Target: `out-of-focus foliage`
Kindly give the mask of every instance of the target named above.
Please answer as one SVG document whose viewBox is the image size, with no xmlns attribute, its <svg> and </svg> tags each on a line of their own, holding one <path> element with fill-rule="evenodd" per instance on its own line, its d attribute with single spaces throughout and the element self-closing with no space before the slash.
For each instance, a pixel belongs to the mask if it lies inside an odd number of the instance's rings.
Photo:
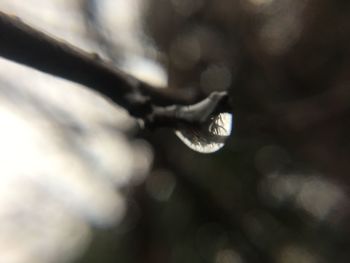
<svg viewBox="0 0 350 263">
<path fill-rule="evenodd" d="M 157 0 L 3 1 L 0 7 L 23 16 L 27 13 L 33 24 L 88 50 L 96 50 L 119 66 L 140 77 L 162 86 L 168 77 L 169 87 L 205 95 L 215 90 L 230 89 L 234 109 L 239 110 L 234 116 L 237 127 L 223 150 L 211 155 L 201 155 L 190 150 L 178 140 L 172 131 L 140 132 L 138 136 L 147 140 L 153 145 L 154 157 L 153 169 L 142 183 L 125 190 L 127 209 L 124 219 L 116 226 L 106 230 L 94 229 L 94 238 L 88 250 L 78 262 L 86 263 L 105 262 L 192 262 L 238 263 L 263 262 L 289 263 L 348 262 L 350 257 L 348 198 L 346 177 L 340 177 L 348 172 L 349 142 L 344 136 L 349 130 L 349 121 L 345 118 L 349 103 L 348 74 L 349 18 L 347 1 L 315 0 Z M 84 246 L 91 224 L 120 215 L 111 181 L 121 186 L 120 177 L 129 178 L 134 174 L 143 174 L 150 161 L 150 150 L 143 143 L 134 151 L 132 139 L 125 136 L 132 126 L 117 110 L 95 95 L 80 87 L 16 66 L 16 77 L 8 73 L 13 64 L 5 61 L 0 80 L 7 83 L 2 85 L 3 115 L 13 126 L 19 123 L 22 129 L 3 129 L 7 136 L 16 136 L 17 140 L 2 137 L 3 145 L 11 146 L 15 142 L 25 149 L 32 149 L 25 156 L 41 155 L 34 158 L 40 167 L 38 176 L 34 176 L 36 189 L 40 186 L 36 199 L 31 195 L 31 184 L 20 185 L 21 191 L 5 190 L 22 202 L 12 207 L 27 207 L 12 217 L 1 217 L 2 232 L 22 240 L 20 248 L 35 243 L 39 249 L 49 245 L 40 229 L 46 229 L 61 234 L 59 241 L 50 246 L 55 253 L 42 253 L 29 262 L 63 262 L 62 253 Z M 258 114 L 280 108 L 289 109 L 281 114 L 290 126 L 277 125 L 266 121 Z M 47 159 L 59 150 L 59 155 L 52 160 L 61 160 L 63 167 L 51 164 L 43 173 Z M 98 186 L 87 198 L 79 198 L 84 185 Z M 18 70 L 30 72 L 23 84 L 18 77 Z M 32 229 L 21 236 L 15 231 L 18 227 Z M 31 221 L 17 221 L 24 215 L 31 216 Z M 1 207 L 7 207 L 9 198 L 2 198 Z M 14 147 L 4 153 L 18 154 Z M 22 238 L 29 232 L 35 239 Z M 46 174 L 57 176 L 57 183 Z M 7 226 L 2 222 L 11 222 L 13 227 Z M 19 163 L 17 169 L 28 166 Z M 0 246 L 5 251 L 7 242 Z M 22 171 L 20 181 L 25 182 Z"/>
<path fill-rule="evenodd" d="M 152 158 L 151 148 L 144 141 L 131 138 L 136 125 L 126 112 L 85 88 L 0 58 L 0 214 L 0 262 L 9 263 L 29 263 L 70 262 L 78 257 L 88 246 L 91 240 L 91 227 L 111 227 L 123 217 L 125 210 L 124 198 L 120 189 L 143 178 L 148 169 Z M 90 51 L 98 51 L 96 44 L 87 37 L 79 3 L 75 1 L 0 1 L 1 11 L 17 15 L 26 22 L 42 30 Z"/>
</svg>

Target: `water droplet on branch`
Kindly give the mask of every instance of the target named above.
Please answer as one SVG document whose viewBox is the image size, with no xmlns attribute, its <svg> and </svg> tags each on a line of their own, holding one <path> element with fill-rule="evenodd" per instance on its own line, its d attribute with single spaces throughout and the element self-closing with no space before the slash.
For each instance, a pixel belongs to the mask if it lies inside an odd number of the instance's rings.
<svg viewBox="0 0 350 263">
<path fill-rule="evenodd" d="M 200 127 L 192 128 L 185 128 L 180 130 L 176 130 L 175 133 L 189 148 L 195 151 L 202 153 L 212 153 L 217 151 L 224 146 L 226 141 L 230 135 L 232 130 L 233 124 L 233 118 L 232 114 L 228 113 L 221 113 L 212 117 Z"/>
</svg>

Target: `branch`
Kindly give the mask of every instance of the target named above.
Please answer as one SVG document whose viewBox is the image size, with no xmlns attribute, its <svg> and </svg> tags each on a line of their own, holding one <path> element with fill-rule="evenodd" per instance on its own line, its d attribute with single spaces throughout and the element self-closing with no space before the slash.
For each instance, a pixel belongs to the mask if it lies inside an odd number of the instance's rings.
<svg viewBox="0 0 350 263">
<path fill-rule="evenodd" d="M 169 115 L 169 108 L 166 110 L 167 114 L 166 121 L 159 121 L 164 115 L 161 110 L 161 107 L 176 104 L 187 105 L 196 102 L 198 99 L 185 93 L 182 93 L 175 89 L 157 89 L 115 68 L 108 63 L 101 60 L 98 55 L 88 53 L 69 44 L 54 38 L 37 30 L 22 22 L 19 18 L 0 12 L 0 33 L 1 37 L 0 46 L 0 56 L 36 69 L 86 86 L 102 94 L 127 110 L 134 117 L 145 119 L 149 123 L 157 119 L 157 123 L 166 126 L 173 126 L 178 120 L 187 122 L 189 118 L 175 114 Z M 213 111 L 217 107 L 212 107 Z"/>
<path fill-rule="evenodd" d="M 189 127 L 198 128 L 202 125 L 204 125 L 208 122 L 211 123 L 211 118 L 217 114 L 223 112 L 229 112 L 228 96 L 227 92 L 212 92 L 208 97 L 197 103 L 189 106 L 173 105 L 165 107 L 158 107 L 154 106 L 151 114 L 149 114 L 145 120 L 148 127 L 156 127 L 163 126 L 169 127 L 180 128 L 185 126 Z"/>
</svg>

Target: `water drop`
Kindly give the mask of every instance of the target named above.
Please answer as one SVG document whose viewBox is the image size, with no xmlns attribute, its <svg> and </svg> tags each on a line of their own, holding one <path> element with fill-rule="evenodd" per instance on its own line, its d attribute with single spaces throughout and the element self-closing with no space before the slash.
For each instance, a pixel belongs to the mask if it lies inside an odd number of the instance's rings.
<svg viewBox="0 0 350 263">
<path fill-rule="evenodd" d="M 233 118 L 232 114 L 228 113 L 221 113 L 212 117 L 199 128 L 185 128 L 180 130 L 176 130 L 175 133 L 189 148 L 195 151 L 202 153 L 212 153 L 217 151 L 223 147 L 227 139 L 230 135 L 232 130 L 233 122 Z"/>
</svg>

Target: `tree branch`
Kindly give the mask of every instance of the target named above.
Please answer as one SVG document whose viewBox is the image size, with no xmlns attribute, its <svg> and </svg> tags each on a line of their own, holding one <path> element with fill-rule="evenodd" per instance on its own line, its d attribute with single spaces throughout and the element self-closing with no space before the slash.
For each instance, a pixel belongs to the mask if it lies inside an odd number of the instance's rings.
<svg viewBox="0 0 350 263">
<path fill-rule="evenodd" d="M 151 119 L 158 120 L 165 114 L 159 114 L 161 107 L 176 104 L 187 105 L 195 102 L 199 99 L 182 92 L 176 89 L 157 89 L 115 68 L 108 63 L 101 60 L 97 54 L 90 54 L 69 44 L 49 36 L 37 30 L 22 22 L 19 18 L 0 12 L 0 33 L 1 37 L 0 46 L 0 56 L 50 74 L 84 85 L 102 94 L 127 110 L 132 116 L 150 121 Z M 167 115 L 166 121 L 157 123 L 167 126 L 172 126 L 178 121 L 182 119 L 188 122 L 187 116 L 180 116 L 176 114 L 169 115 L 169 109 L 166 109 Z"/>
</svg>

